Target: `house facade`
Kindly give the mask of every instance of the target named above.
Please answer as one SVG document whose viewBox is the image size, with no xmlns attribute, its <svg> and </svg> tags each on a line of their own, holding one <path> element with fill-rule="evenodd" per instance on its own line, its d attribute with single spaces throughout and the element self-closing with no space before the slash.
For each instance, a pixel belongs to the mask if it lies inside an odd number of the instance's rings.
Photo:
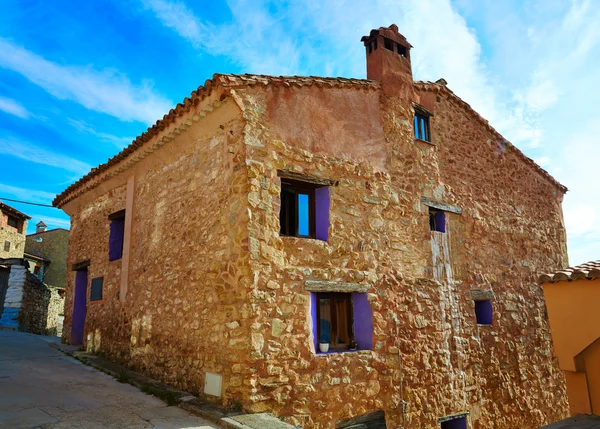
<svg viewBox="0 0 600 429">
<path fill-rule="evenodd" d="M 0 201 L 0 258 L 23 258 L 25 239 L 25 232 L 27 228 L 27 222 L 31 217 Z"/>
<path fill-rule="evenodd" d="M 39 279 L 48 285 L 60 288 L 64 288 L 67 268 L 66 262 L 69 238 L 69 230 L 59 228 L 48 230 L 46 225 L 41 220 L 36 226 L 36 232 L 26 236 L 25 249 L 25 257 L 29 262 L 29 270 Z"/>
<path fill-rule="evenodd" d="M 533 428 L 568 416 L 564 376 L 554 355 L 538 274 L 566 265 L 566 241 L 561 204 L 566 189 L 506 140 L 441 81 L 413 82 L 409 44 L 394 25 L 373 31 L 363 38 L 367 59 L 367 79 L 241 75 L 217 74 L 120 153 L 65 190 L 53 203 L 72 216 L 63 340 L 103 353 L 166 382 L 229 406 L 239 402 L 249 412 L 269 411 L 301 427 L 343 427 L 352 418 L 384 415 L 388 427 L 423 428 Z"/>
</svg>

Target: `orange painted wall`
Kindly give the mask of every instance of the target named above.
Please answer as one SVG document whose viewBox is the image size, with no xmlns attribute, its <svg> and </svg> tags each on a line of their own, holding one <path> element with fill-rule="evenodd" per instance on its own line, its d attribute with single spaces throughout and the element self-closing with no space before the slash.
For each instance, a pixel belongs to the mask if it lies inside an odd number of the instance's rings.
<svg viewBox="0 0 600 429">
<path fill-rule="evenodd" d="M 580 372 L 564 371 L 567 385 L 567 392 L 569 400 L 569 410 L 571 415 L 584 414 L 592 414 L 588 390 L 587 379 L 585 372 Z"/>
<path fill-rule="evenodd" d="M 600 416 L 600 314 L 596 308 L 600 300 L 600 279 L 589 280 L 582 279 L 568 282 L 547 283 L 543 284 L 546 303 L 555 351 L 559 361 L 559 365 L 566 377 L 570 411 L 572 415 L 593 413 Z"/>
</svg>

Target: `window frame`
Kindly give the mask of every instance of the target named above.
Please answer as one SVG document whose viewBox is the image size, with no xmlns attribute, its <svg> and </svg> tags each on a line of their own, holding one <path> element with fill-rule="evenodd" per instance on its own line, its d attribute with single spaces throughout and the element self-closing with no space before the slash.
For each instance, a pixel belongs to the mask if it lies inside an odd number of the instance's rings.
<svg viewBox="0 0 600 429">
<path fill-rule="evenodd" d="M 349 292 L 316 292 L 316 313 L 317 335 L 317 344 L 321 342 L 321 318 L 320 299 L 330 299 L 330 308 L 332 321 L 330 330 L 337 332 L 337 326 L 334 327 L 334 323 L 337 325 L 337 317 L 334 317 L 334 313 L 337 316 L 335 305 L 331 305 L 334 299 L 340 300 L 341 296 L 347 303 L 348 309 L 347 320 L 349 343 L 344 345 L 334 344 L 330 341 L 330 350 L 350 350 L 350 343 L 355 342 L 354 331 L 354 318 L 353 297 L 353 293 Z"/>
<path fill-rule="evenodd" d="M 319 185 L 308 182 L 304 182 L 292 179 L 281 177 L 281 189 L 280 196 L 281 200 L 280 215 L 280 236 L 316 239 L 316 215 L 315 190 L 326 185 Z M 308 194 L 308 217 L 309 235 L 300 235 L 299 231 L 298 198 L 299 194 Z M 293 195 L 295 199 L 294 206 L 290 208 L 288 197 L 287 195 L 284 202 L 284 193 L 288 195 Z M 289 225 L 291 218 L 289 213 L 291 209 L 295 211 L 294 219 L 296 224 L 293 227 Z M 284 203 L 286 207 L 287 216 L 283 217 Z"/>
<path fill-rule="evenodd" d="M 422 141 L 429 143 L 432 143 L 431 130 L 430 122 L 433 115 L 431 112 L 419 105 L 414 105 L 413 128 L 414 139 Z M 424 126 L 425 130 L 420 130 L 421 121 L 423 121 Z M 421 133 L 418 133 L 418 128 Z"/>
</svg>

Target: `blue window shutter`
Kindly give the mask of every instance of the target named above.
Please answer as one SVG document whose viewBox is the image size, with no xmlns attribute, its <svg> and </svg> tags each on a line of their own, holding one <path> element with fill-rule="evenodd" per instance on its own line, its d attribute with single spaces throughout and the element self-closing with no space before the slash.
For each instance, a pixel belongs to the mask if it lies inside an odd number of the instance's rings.
<svg viewBox="0 0 600 429">
<path fill-rule="evenodd" d="M 475 301 L 475 309 L 477 324 L 487 325 L 491 325 L 493 321 L 493 309 L 492 305 L 491 300 L 485 300 L 481 301 Z"/>
<path fill-rule="evenodd" d="M 328 239 L 329 222 L 330 200 L 330 195 L 329 188 L 328 186 L 315 189 L 315 228 L 316 238 L 323 241 L 327 241 Z"/>
<path fill-rule="evenodd" d="M 367 293 L 355 293 L 352 295 L 353 307 L 354 338 L 357 343 L 360 350 L 371 350 L 372 348 L 373 327 L 372 312 Z"/>
<path fill-rule="evenodd" d="M 441 211 L 439 211 L 435 213 L 435 230 L 439 232 L 445 233 L 446 231 L 446 219 L 445 212 Z"/>
</svg>

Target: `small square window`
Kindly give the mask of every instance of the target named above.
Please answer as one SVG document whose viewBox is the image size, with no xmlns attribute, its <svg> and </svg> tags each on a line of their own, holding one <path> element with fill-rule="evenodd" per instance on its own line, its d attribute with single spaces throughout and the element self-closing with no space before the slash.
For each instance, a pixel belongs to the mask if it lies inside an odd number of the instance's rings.
<svg viewBox="0 0 600 429">
<path fill-rule="evenodd" d="M 430 231 L 440 232 L 445 233 L 446 231 L 446 217 L 445 212 L 437 209 L 429 208 L 429 215 Z"/>
<path fill-rule="evenodd" d="M 103 278 L 104 277 L 100 277 L 92 279 L 91 284 L 90 297 L 90 301 L 102 300 Z"/>
<path fill-rule="evenodd" d="M 4 246 L 4 250 L 5 252 L 9 252 L 11 247 L 11 242 L 9 241 L 5 241 Z"/>
<path fill-rule="evenodd" d="M 491 300 L 482 300 L 480 301 L 475 301 L 475 306 L 476 320 L 478 325 L 491 325 L 493 320 L 493 308 Z"/>
<path fill-rule="evenodd" d="M 424 141 L 431 142 L 430 129 L 429 120 L 429 116 L 424 113 L 420 111 L 415 111 L 414 120 L 414 135 L 416 139 L 419 139 Z"/>
<path fill-rule="evenodd" d="M 18 229 L 19 225 L 19 220 L 15 217 L 8 215 L 7 224 L 7 225 Z"/>
<path fill-rule="evenodd" d="M 368 350 L 372 348 L 373 323 L 372 318 L 372 312 L 366 293 L 352 293 L 336 292 L 326 293 L 316 292 L 311 294 L 313 333 L 315 341 L 315 350 L 319 353 L 319 343 L 328 343 L 330 351 L 348 350 L 349 349 Z"/>
<path fill-rule="evenodd" d="M 109 244 L 109 261 L 113 261 L 122 259 L 125 222 L 125 210 L 124 210 L 114 213 L 109 216 L 110 223 Z"/>
<path fill-rule="evenodd" d="M 288 236 L 314 238 L 325 241 L 328 239 L 329 217 L 330 198 L 328 186 L 321 185 L 284 178 L 281 178 L 280 236 Z"/>
</svg>

